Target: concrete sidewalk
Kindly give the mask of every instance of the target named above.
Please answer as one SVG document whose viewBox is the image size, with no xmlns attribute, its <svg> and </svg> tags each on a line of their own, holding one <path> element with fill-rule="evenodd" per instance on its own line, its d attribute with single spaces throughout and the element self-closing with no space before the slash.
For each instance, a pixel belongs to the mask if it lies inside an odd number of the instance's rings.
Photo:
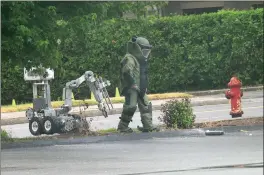
<svg viewBox="0 0 264 175">
<path fill-rule="evenodd" d="M 225 103 L 223 104 L 228 103 L 228 100 L 225 98 L 219 98 L 211 97 L 207 96 L 209 97 L 197 97 L 191 98 L 191 104 L 192 102 L 193 106 L 206 105 L 220 104 Z M 1 113 L 1 120 L 16 118 L 25 117 L 25 111 L 20 111 L 22 112 L 15 112 Z M 101 113 L 96 105 L 91 105 L 93 106 L 89 106 L 89 108 L 84 111 L 86 113 L 87 117 L 98 116 L 96 115 L 101 115 Z M 153 110 L 160 110 L 161 108 L 161 104 L 163 104 L 170 100 L 171 99 L 166 99 L 164 100 L 152 100 Z M 120 110 L 118 109 L 122 109 L 123 105 L 122 103 L 115 103 L 117 104 L 113 104 L 113 110 L 109 111 L 109 115 L 113 114 L 117 114 L 116 112 Z M 83 109 L 78 107 L 73 107 L 71 113 L 79 113 L 80 109 L 84 110 Z"/>
<path fill-rule="evenodd" d="M 190 94 L 191 94 L 195 96 L 215 95 L 224 94 L 227 89 L 219 89 L 217 90 L 210 90 L 202 91 L 198 91 L 184 92 Z M 244 92 L 254 92 L 263 91 L 263 86 L 251 86 L 249 87 L 243 87 L 240 89 Z"/>
<path fill-rule="evenodd" d="M 214 95 L 199 96 L 191 98 L 191 102 L 192 106 L 214 105 L 221 104 L 228 104 L 229 102 L 225 97 L 223 93 Z M 1 125 L 20 124 L 24 123 L 28 123 L 28 121 L 25 115 L 25 111 L 20 112 L 2 113 L 1 114 Z M 258 98 L 262 98 L 263 96 L 263 90 L 257 90 L 256 92 L 256 88 L 252 88 L 254 89 L 246 89 L 246 91 L 244 91 L 244 95 L 242 99 L 242 103 L 244 101 L 251 101 L 251 99 Z M 95 104 L 94 106 L 89 106 L 89 108 L 82 112 L 81 116 L 91 117 L 102 116 L 101 110 L 100 112 Z M 164 100 L 152 100 L 153 110 L 153 111 L 161 109 L 161 105 L 166 103 L 166 102 L 170 100 L 171 99 L 168 99 Z M 114 109 L 108 112 L 108 115 L 121 114 L 123 105 L 123 104 L 118 103 L 120 104 L 113 104 Z M 72 113 L 80 114 L 80 108 L 78 107 L 74 107 L 71 112 Z M 208 91 L 208 94 L 211 94 L 211 91 Z"/>
</svg>

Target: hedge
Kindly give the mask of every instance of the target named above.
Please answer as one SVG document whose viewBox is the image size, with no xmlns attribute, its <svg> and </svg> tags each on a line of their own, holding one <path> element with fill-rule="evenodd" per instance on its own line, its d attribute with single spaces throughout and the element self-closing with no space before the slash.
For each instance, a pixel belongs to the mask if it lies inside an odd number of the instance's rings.
<svg viewBox="0 0 264 175">
<path fill-rule="evenodd" d="M 149 93 L 158 93 L 191 90 L 200 90 L 221 88 L 225 88 L 232 75 L 235 73 L 241 80 L 244 85 L 257 85 L 263 83 L 263 9 L 239 11 L 220 11 L 216 13 L 198 15 L 159 17 L 152 17 L 136 20 L 113 19 L 99 24 L 88 22 L 82 20 L 69 22 L 69 25 L 65 29 L 67 35 L 62 40 L 61 51 L 64 56 L 65 60 L 64 64 L 55 69 L 55 74 L 56 78 L 51 84 L 52 94 L 52 98 L 56 100 L 62 93 L 62 89 L 66 82 L 79 77 L 87 70 L 91 70 L 98 74 L 102 75 L 111 81 L 110 95 L 113 96 L 115 88 L 119 86 L 119 62 L 126 52 L 126 44 L 132 35 L 144 36 L 149 39 L 154 48 L 151 54 L 150 64 Z M 22 68 L 10 68 L 8 63 L 2 63 L 2 103 L 11 103 L 11 99 L 14 98 L 19 102 L 27 101 L 31 98 L 32 90 L 31 85 L 23 81 L 23 72 Z M 86 98 L 90 94 L 88 90 L 83 87 L 79 91 L 75 91 L 75 98 Z"/>
</svg>

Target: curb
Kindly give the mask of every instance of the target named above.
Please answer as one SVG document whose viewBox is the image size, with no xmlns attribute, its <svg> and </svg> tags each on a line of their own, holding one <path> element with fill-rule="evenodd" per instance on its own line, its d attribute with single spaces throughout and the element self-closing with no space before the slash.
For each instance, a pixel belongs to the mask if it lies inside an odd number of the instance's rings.
<svg viewBox="0 0 264 175">
<path fill-rule="evenodd" d="M 192 91 L 188 92 L 188 91 L 182 93 L 186 93 L 196 96 L 200 96 L 213 95 L 224 94 L 226 90 L 229 90 L 227 89 L 221 89 L 217 90 L 213 90 L 199 91 Z M 253 91 L 263 90 L 263 86 L 257 86 L 253 87 L 247 87 L 241 88 L 244 92 L 248 92 Z"/>
<path fill-rule="evenodd" d="M 168 131 L 148 133 L 141 133 L 119 134 L 113 134 L 102 136 L 90 136 L 79 138 L 66 138 L 43 140 L 23 141 L 19 142 L 7 143 L 1 143 L 1 150 L 6 149 L 24 148 L 39 147 L 58 145 L 62 145 L 83 144 L 92 144 L 97 143 L 122 141 L 141 140 L 148 140 L 157 138 L 161 138 L 184 137 L 207 137 L 204 132 L 208 129 L 206 128 L 201 128 L 197 129 L 190 129 L 180 130 Z M 254 131 L 263 131 L 263 125 L 254 125 L 252 126 L 228 126 L 223 128 L 225 133 L 228 135 L 232 136 L 232 132 L 233 133 L 241 132 L 241 130 Z M 209 128 L 212 130 L 216 130 L 220 129 L 221 130 L 220 128 Z M 215 136 L 218 137 L 222 137 L 220 136 Z"/>
<path fill-rule="evenodd" d="M 188 130 L 174 131 L 155 132 L 151 133 L 138 133 L 122 134 L 116 133 L 118 134 L 112 134 L 104 136 L 89 136 L 80 138 L 64 139 L 54 139 L 44 140 L 24 141 L 12 143 L 1 143 L 1 149 L 8 149 L 21 148 L 40 147 L 57 145 L 61 145 L 82 144 L 89 144 L 107 142 L 119 141 L 144 140 L 156 138 L 160 138 L 181 137 L 205 137 L 205 131 L 202 129 L 186 129 Z"/>
<path fill-rule="evenodd" d="M 28 119 L 25 117 L 16 117 L 18 118 L 2 119 L 1 120 L 1 126 L 10 125 L 21 124 L 28 123 Z M 219 100 L 211 101 L 199 101 L 193 102 L 191 101 L 192 106 L 198 106 L 211 105 L 224 104 L 228 104 L 228 100 L 226 99 L 217 99 Z M 92 110 L 84 112 L 85 113 L 80 116 L 90 117 L 94 117 L 103 115 L 102 114 L 101 111 L 97 110 Z M 121 114 L 123 109 L 121 108 L 116 108 L 110 111 L 109 111 L 108 115 L 110 115 Z M 153 105 L 152 108 L 153 111 L 157 110 L 161 110 L 161 105 Z M 73 114 L 77 114 L 79 113 L 73 112 L 71 113 Z M 139 109 L 137 108 L 136 112 L 139 112 Z"/>
</svg>

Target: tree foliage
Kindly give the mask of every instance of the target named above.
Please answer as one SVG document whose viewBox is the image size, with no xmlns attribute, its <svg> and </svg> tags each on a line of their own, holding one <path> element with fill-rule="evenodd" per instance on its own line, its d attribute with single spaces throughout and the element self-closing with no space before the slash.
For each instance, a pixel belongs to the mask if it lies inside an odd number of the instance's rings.
<svg viewBox="0 0 264 175">
<path fill-rule="evenodd" d="M 146 11 L 146 6 L 151 6 L 155 5 L 162 6 L 167 3 L 155 2 L 90 2 L 82 1 L 78 2 L 62 1 L 45 1 L 35 2 L 30 1 L 20 2 L 6 1 L 1 3 L 2 17 L 2 49 L 3 61 L 11 60 L 16 65 L 24 66 L 28 68 L 32 66 L 37 66 L 40 64 L 47 67 L 52 67 L 56 68 L 61 63 L 63 56 L 63 52 L 61 52 L 59 44 L 61 37 L 66 36 L 72 31 L 67 30 L 67 24 L 74 26 L 74 30 L 79 31 L 80 27 L 87 27 L 84 29 L 89 30 L 89 26 L 99 23 L 104 20 L 122 17 L 123 13 L 129 11 L 135 12 L 137 15 L 142 16 Z"/>
<path fill-rule="evenodd" d="M 2 26 L 2 62 L 11 62 L 13 66 L 17 66 L 16 65 L 28 67 L 35 66 L 41 64 L 44 66 L 56 67 L 61 57 L 61 53 L 58 49 L 57 39 L 60 33 L 60 29 L 56 22 L 56 11 L 55 7 L 51 6 L 47 8 L 43 8 L 37 4 L 40 2 L 14 2 L 10 1 L 10 2 L 1 2 L 2 18 L 1 22 Z"/>
<path fill-rule="evenodd" d="M 89 55 L 94 54 L 92 45 L 103 48 L 103 46 L 98 42 L 102 38 L 90 40 L 89 37 L 92 35 L 98 34 L 95 30 L 101 22 L 115 18 L 121 18 L 125 12 L 130 11 L 135 12 L 138 17 L 143 16 L 146 11 L 146 6 L 162 6 L 166 4 L 165 2 L 92 2 L 81 1 L 77 2 L 57 1 L 26 1 L 22 2 L 6 1 L 1 3 L 1 13 L 2 41 L 1 45 L 2 59 L 2 72 L 1 76 L 2 90 L 2 101 L 4 104 L 9 103 L 14 97 L 19 102 L 29 101 L 31 97 L 31 85 L 23 80 L 23 67 L 28 68 L 41 65 L 45 67 L 55 68 L 57 80 L 51 84 L 57 88 L 52 88 L 52 95 L 56 100 L 61 94 L 62 88 L 66 82 L 78 77 L 87 69 L 95 69 L 90 66 L 90 61 L 95 56 L 91 56 L 88 61 Z M 101 51 L 96 49 L 97 53 Z"/>
</svg>

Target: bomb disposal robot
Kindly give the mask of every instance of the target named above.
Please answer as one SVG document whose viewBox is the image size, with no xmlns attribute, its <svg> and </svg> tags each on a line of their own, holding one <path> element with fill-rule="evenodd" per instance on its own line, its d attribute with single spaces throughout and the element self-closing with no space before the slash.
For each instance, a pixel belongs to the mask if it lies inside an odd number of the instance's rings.
<svg viewBox="0 0 264 175">
<path fill-rule="evenodd" d="M 41 68 L 45 71 L 34 73 L 37 68 L 33 68 L 28 71 L 24 68 L 24 81 L 33 81 L 33 108 L 29 108 L 26 112 L 26 116 L 29 121 L 29 129 L 32 135 L 38 136 L 36 135 L 46 134 L 50 135 L 56 133 L 66 133 L 79 131 L 85 129 L 89 129 L 89 125 L 85 117 L 75 114 L 70 114 L 72 107 L 72 89 L 78 88 L 84 81 L 94 95 L 96 100 L 98 103 L 98 107 L 105 117 L 107 117 L 107 110 L 111 110 L 113 106 L 109 97 L 106 87 L 111 85 L 109 81 L 103 81 L 102 77 L 96 78 L 92 71 L 86 71 L 82 76 L 75 80 L 68 82 L 63 90 L 63 95 L 64 103 L 61 107 L 57 109 L 53 109 L 51 106 L 51 102 L 49 80 L 54 79 L 54 71 L 50 69 Z M 38 92 L 39 88 L 42 92 L 42 96 L 39 96 Z"/>
</svg>

